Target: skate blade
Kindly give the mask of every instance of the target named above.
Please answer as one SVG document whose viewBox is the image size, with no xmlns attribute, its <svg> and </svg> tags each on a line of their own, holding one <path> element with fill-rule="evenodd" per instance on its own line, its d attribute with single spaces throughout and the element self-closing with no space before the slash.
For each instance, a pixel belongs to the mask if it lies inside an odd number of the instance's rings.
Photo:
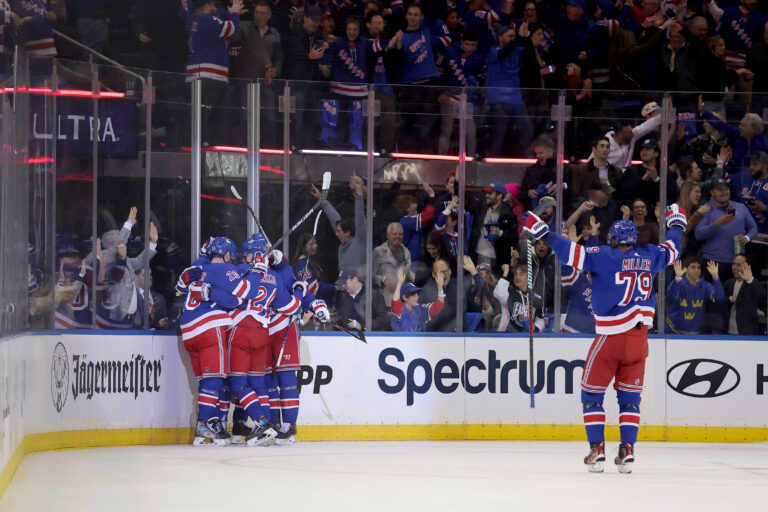
<svg viewBox="0 0 768 512">
<path fill-rule="evenodd" d="M 275 438 L 275 440 L 274 441 L 276 445 L 291 445 L 295 444 L 295 436 L 289 436 L 291 437 L 285 439 Z"/>
<path fill-rule="evenodd" d="M 245 445 L 246 443 L 245 435 L 233 435 L 232 437 L 231 444 L 234 445 Z"/>
<path fill-rule="evenodd" d="M 255 447 L 264 446 L 268 446 L 271 442 L 277 435 L 277 432 L 272 429 L 269 429 L 264 432 L 262 436 L 258 438 L 254 438 L 246 441 L 246 445 Z"/>
<path fill-rule="evenodd" d="M 600 473 L 604 472 L 604 462 L 602 461 L 598 461 L 593 463 L 587 464 L 588 471 L 594 473 Z"/>
<path fill-rule="evenodd" d="M 231 443 L 230 439 L 214 439 L 212 443 L 216 446 L 229 446 Z"/>
<path fill-rule="evenodd" d="M 626 474 L 630 474 L 632 471 L 631 466 L 632 468 L 632 462 L 627 462 L 629 463 L 619 464 L 618 463 L 617 468 L 619 472 L 619 473 Z"/>
</svg>

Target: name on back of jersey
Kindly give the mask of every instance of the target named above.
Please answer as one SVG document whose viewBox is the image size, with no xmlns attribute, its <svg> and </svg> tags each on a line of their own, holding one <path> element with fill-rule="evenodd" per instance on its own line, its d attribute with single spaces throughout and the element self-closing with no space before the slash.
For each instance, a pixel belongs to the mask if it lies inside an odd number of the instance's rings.
<svg viewBox="0 0 768 512">
<path fill-rule="evenodd" d="M 622 260 L 622 271 L 651 271 L 651 260 L 644 258 L 630 258 Z"/>
<path fill-rule="evenodd" d="M 275 276 L 271 274 L 266 274 L 261 277 L 261 282 L 263 283 L 267 283 L 275 285 L 277 284 L 276 281 Z"/>
</svg>

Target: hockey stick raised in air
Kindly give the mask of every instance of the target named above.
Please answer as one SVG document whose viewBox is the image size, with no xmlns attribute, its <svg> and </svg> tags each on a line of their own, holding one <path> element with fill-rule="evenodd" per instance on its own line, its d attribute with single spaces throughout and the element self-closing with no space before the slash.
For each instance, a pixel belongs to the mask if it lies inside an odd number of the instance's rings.
<svg viewBox="0 0 768 512">
<path fill-rule="evenodd" d="M 235 198 L 239 200 L 247 209 L 252 216 L 259 230 L 263 234 L 269 244 L 269 239 L 263 227 L 260 222 L 258 217 L 254 211 L 243 199 L 236 189 L 234 185 L 231 185 L 231 191 Z"/>
<path fill-rule="evenodd" d="M 535 396 L 534 375 L 535 371 L 534 364 L 533 346 L 534 326 L 532 296 L 533 281 L 532 274 L 532 261 L 533 247 L 530 239 L 527 239 L 527 288 L 529 335 L 529 379 L 530 405 L 531 409 L 535 407 Z"/>
<path fill-rule="evenodd" d="M 309 211 L 304 214 L 294 225 L 290 227 L 288 231 L 283 234 L 271 247 L 278 247 L 283 241 L 287 237 L 292 233 L 318 209 L 327 198 L 328 191 L 331 183 L 331 173 L 326 171 L 323 175 L 322 190 L 321 188 L 322 196 Z"/>
</svg>

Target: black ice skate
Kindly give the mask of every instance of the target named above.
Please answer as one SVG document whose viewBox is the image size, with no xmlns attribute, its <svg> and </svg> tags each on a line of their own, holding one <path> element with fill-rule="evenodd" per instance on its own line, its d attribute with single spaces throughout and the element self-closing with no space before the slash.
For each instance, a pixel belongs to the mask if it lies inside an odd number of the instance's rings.
<svg viewBox="0 0 768 512">
<path fill-rule="evenodd" d="M 219 418 L 215 417 L 206 421 L 198 420 L 196 427 L 194 443 L 192 444 L 196 446 L 224 446 L 228 445 L 230 441 L 228 432 L 223 427 Z"/>
<path fill-rule="evenodd" d="M 597 473 L 604 471 L 605 453 L 605 445 L 604 441 L 599 443 L 590 443 L 590 453 L 584 458 L 584 462 L 588 467 L 588 471 Z"/>
<path fill-rule="evenodd" d="M 246 446 L 265 446 L 269 444 L 271 440 L 277 436 L 277 433 L 269 422 L 262 416 L 257 421 L 254 427 L 246 437 Z"/>
<path fill-rule="evenodd" d="M 246 422 L 234 421 L 233 423 L 232 438 L 231 443 L 238 445 L 246 445 L 246 437 L 251 431 Z"/>
<path fill-rule="evenodd" d="M 295 423 L 284 423 L 280 426 L 275 442 L 279 445 L 294 444 L 297 431 Z"/>
<path fill-rule="evenodd" d="M 614 460 L 614 462 L 617 466 L 617 468 L 620 473 L 627 474 L 631 473 L 631 467 L 634 461 L 634 449 L 633 444 L 623 443 L 619 447 L 619 454 Z"/>
</svg>

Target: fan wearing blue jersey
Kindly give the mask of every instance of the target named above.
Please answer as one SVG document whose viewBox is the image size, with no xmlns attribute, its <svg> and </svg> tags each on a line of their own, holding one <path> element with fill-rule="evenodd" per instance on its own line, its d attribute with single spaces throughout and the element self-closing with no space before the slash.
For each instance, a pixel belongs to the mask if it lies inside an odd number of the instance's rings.
<svg viewBox="0 0 768 512">
<path fill-rule="evenodd" d="M 231 322 L 228 310 L 238 306 L 250 291 L 250 283 L 244 280 L 234 266 L 225 261 L 237 248 L 227 237 L 216 237 L 210 244 L 208 250 L 212 261 L 200 267 L 192 267 L 184 271 L 176 287 L 179 292 L 187 294 L 180 324 L 184 346 L 190 357 L 191 366 L 198 381 L 198 422 L 196 427 L 194 445 L 205 445 L 209 444 L 224 445 L 229 444 L 229 435 L 221 420 L 220 413 L 221 403 L 227 394 L 224 390 L 225 380 L 229 369 L 226 330 Z M 194 280 L 190 285 L 185 284 L 184 279 Z"/>
<path fill-rule="evenodd" d="M 655 305 L 654 276 L 678 259 L 682 235 L 687 225 L 686 212 L 673 203 L 666 211 L 667 239 L 659 245 L 636 246 L 637 229 L 632 221 L 617 221 L 610 227 L 608 239 L 611 245 L 586 248 L 549 231 L 549 226 L 530 211 L 524 223 L 524 230 L 536 240 L 542 239 L 551 246 L 561 263 L 590 273 L 593 285 L 592 301 L 597 336 L 590 347 L 583 372 L 581 397 L 587 436 L 591 449 L 584 461 L 590 472 L 603 472 L 605 456 L 604 428 L 605 416 L 603 405 L 605 391 L 613 379 L 620 410 L 619 418 L 621 441 L 618 456 L 613 460 L 621 473 L 629 473 L 634 459 L 634 447 L 639 427 L 641 394 L 648 347 L 647 339 L 648 327 L 653 324 Z"/>
<path fill-rule="evenodd" d="M 446 295 L 443 288 L 444 279 L 442 273 L 436 273 L 435 278 L 438 292 L 436 301 L 428 304 L 418 304 L 418 297 L 420 288 L 406 281 L 407 273 L 401 266 L 397 271 L 397 284 L 391 301 L 392 313 L 392 332 L 425 332 L 427 324 L 433 317 L 440 313 L 445 305 L 444 299 Z"/>
</svg>

